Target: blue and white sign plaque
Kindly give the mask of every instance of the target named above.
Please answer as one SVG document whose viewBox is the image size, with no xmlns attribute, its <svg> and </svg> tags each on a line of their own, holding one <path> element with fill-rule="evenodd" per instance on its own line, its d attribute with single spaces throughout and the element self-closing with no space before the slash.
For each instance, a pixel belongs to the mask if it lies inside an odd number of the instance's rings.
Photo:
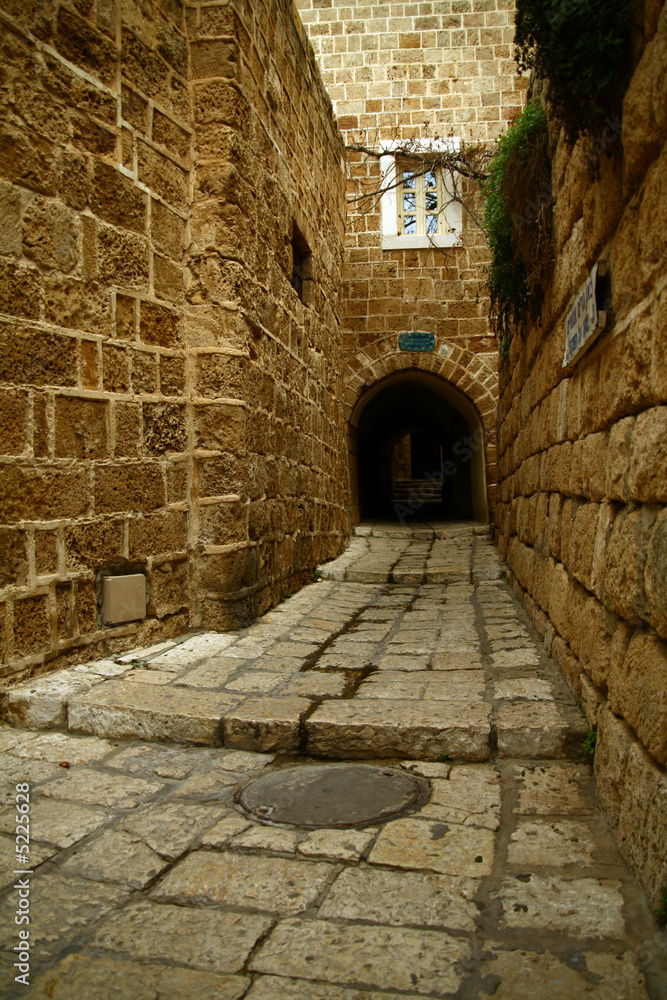
<svg viewBox="0 0 667 1000">
<path fill-rule="evenodd" d="M 398 341 L 399 350 L 410 352 L 423 352 L 435 350 L 435 334 L 428 332 L 413 331 L 399 334 Z"/>
<path fill-rule="evenodd" d="M 604 262 L 596 263 L 578 294 L 572 308 L 568 314 L 566 324 L 565 349 L 562 365 L 564 368 L 573 364 L 592 344 L 606 324 L 606 312 L 597 310 L 596 295 L 596 286 L 599 268 L 600 275 L 604 274 L 606 267 Z"/>
</svg>

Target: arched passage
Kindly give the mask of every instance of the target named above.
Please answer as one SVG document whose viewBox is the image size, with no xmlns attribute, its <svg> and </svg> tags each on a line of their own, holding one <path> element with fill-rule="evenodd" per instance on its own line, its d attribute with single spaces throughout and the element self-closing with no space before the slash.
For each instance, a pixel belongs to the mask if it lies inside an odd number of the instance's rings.
<svg viewBox="0 0 667 1000">
<path fill-rule="evenodd" d="M 487 521 L 488 517 L 483 426 L 475 407 L 462 391 L 440 377 L 418 369 L 405 369 L 382 379 L 362 393 L 351 412 L 349 424 L 350 454 L 354 521 L 375 517 Z"/>
</svg>

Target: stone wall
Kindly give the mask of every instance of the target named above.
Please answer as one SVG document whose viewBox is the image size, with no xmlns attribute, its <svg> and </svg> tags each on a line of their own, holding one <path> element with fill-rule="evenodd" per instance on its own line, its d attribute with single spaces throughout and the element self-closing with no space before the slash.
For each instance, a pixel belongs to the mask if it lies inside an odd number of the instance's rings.
<svg viewBox="0 0 667 1000">
<path fill-rule="evenodd" d="M 614 824 L 626 855 L 655 902 L 660 887 L 667 882 L 667 856 L 664 849 L 667 826 L 667 515 L 667 246 L 665 242 L 667 171 L 667 92 L 664 68 L 667 45 L 667 8 L 659 3 L 646 5 L 644 38 L 636 37 L 636 67 L 624 101 L 622 131 L 611 121 L 593 145 L 601 153 L 599 180 L 592 175 L 590 142 L 569 153 L 560 137 L 553 157 L 556 263 L 540 325 L 514 340 L 501 372 L 499 423 L 500 502 L 496 509 L 497 541 L 509 564 L 514 584 L 570 685 L 580 697 L 590 725 L 599 727 L 595 763 L 600 801 Z M 563 370 L 565 317 L 592 264 L 604 258 L 611 270 L 611 326 L 574 366 Z"/>
<path fill-rule="evenodd" d="M 514 5 L 510 0 L 467 0 L 460 2 L 369 4 L 336 0 L 296 0 L 311 40 L 346 143 L 378 149 L 384 142 L 455 137 L 463 143 L 494 141 L 523 106 L 526 79 L 517 76 L 512 52 Z M 497 345 L 488 324 L 488 305 L 483 268 L 487 253 L 485 240 L 472 215 L 465 213 L 460 243 L 450 249 L 382 250 L 380 206 L 350 204 L 343 295 L 347 393 L 359 395 L 358 372 L 380 361 L 389 367 L 424 364 L 408 353 L 401 361 L 397 333 L 414 329 L 436 334 L 435 356 L 426 363 L 439 372 L 445 358 L 455 361 L 443 375 L 450 381 L 460 372 L 467 376 L 468 386 L 478 378 L 497 400 Z M 353 152 L 349 154 L 349 195 L 381 187 L 380 164 L 376 158 Z M 495 426 L 485 429 L 490 508 L 495 505 Z M 468 187 L 461 190 L 477 217 L 483 206 Z M 480 425 L 488 423 L 480 412 Z"/>
<path fill-rule="evenodd" d="M 48 661 L 97 656 L 196 627 L 236 624 L 301 583 L 319 558 L 337 553 L 345 530 L 343 434 L 335 434 L 341 400 L 337 302 L 345 205 L 341 142 L 309 48 L 288 3 L 183 5 L 179 0 L 57 3 L 1 0 L 3 133 L 0 143 L 0 595 L 1 675 L 12 679 L 41 669 Z M 150 584 L 147 621 L 111 629 L 101 626 L 101 575 L 110 572 L 144 571 Z M 306 305 L 290 285 L 293 219 L 310 242 L 314 261 Z"/>
</svg>

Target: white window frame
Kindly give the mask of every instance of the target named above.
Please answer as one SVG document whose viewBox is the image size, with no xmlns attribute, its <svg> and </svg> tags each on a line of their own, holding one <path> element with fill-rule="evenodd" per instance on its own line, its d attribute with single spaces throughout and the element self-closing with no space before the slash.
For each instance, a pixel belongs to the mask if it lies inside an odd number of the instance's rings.
<svg viewBox="0 0 667 1000">
<path fill-rule="evenodd" d="M 426 249 L 434 247 L 451 247 L 460 242 L 462 231 L 462 207 L 459 201 L 453 200 L 454 184 L 451 172 L 442 172 L 439 183 L 439 190 L 443 190 L 447 199 L 445 204 L 444 211 L 440 211 L 439 217 L 446 232 L 435 234 L 405 234 L 399 232 L 399 198 L 400 186 L 398 182 L 396 149 L 400 149 L 404 144 L 395 141 L 383 144 L 380 164 L 383 192 L 381 196 L 382 250 L 403 249 Z M 410 151 L 423 154 L 455 151 L 460 148 L 460 141 L 456 136 L 448 139 L 423 140 L 417 145 Z M 405 166 L 400 165 L 401 172 Z"/>
</svg>

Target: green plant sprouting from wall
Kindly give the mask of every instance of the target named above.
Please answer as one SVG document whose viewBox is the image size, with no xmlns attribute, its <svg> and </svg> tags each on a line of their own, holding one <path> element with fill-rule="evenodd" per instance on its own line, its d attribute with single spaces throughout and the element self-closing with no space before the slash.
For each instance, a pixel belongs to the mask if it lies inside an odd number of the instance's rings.
<svg viewBox="0 0 667 1000">
<path fill-rule="evenodd" d="M 551 163 L 549 158 L 547 118 L 540 100 L 533 100 L 498 141 L 496 154 L 489 164 L 487 180 L 482 184 L 485 198 L 484 225 L 492 256 L 488 271 L 488 283 L 491 301 L 490 318 L 502 347 L 506 349 L 509 339 L 527 315 L 533 320 L 538 317 L 544 296 L 544 288 L 553 263 L 552 235 Z"/>
<path fill-rule="evenodd" d="M 567 140 L 573 144 L 583 133 L 594 134 L 603 127 L 605 119 L 619 114 L 623 94 L 628 77 L 628 56 L 633 4 L 631 0 L 536 0 L 517 0 L 515 23 L 516 60 L 520 71 L 533 70 L 537 78 L 549 80 L 547 97 L 553 117 L 564 126 Z"/>
<path fill-rule="evenodd" d="M 582 747 L 584 755 L 592 758 L 595 754 L 597 735 L 597 730 L 591 729 L 586 735 L 583 740 Z"/>
</svg>

